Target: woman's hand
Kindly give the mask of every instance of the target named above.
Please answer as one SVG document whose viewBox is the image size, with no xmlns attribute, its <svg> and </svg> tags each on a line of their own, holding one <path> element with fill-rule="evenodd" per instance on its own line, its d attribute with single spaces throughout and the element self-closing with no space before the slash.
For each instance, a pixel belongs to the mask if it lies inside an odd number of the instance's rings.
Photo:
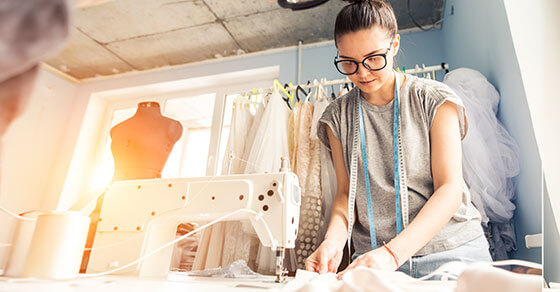
<svg viewBox="0 0 560 292">
<path fill-rule="evenodd" d="M 344 248 L 344 243 L 341 244 L 334 240 L 329 240 L 327 239 L 321 243 L 317 250 L 308 257 L 305 262 L 306 270 L 309 271 L 316 272 L 321 274 L 329 272 L 330 273 L 336 273 L 337 269 L 341 262 Z"/>
<path fill-rule="evenodd" d="M 360 256 L 353 261 L 345 270 L 341 272 L 337 275 L 340 280 L 342 278 L 343 274 L 354 268 L 358 266 L 362 266 L 378 270 L 383 270 L 394 271 L 398 269 L 398 267 L 393 257 L 385 247 L 379 247 Z"/>
</svg>

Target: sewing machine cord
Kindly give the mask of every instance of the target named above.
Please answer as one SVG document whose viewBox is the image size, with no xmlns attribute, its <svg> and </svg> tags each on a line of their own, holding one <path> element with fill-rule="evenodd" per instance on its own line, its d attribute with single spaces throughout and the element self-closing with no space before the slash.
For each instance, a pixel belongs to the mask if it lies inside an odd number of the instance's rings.
<svg viewBox="0 0 560 292">
<path fill-rule="evenodd" d="M 197 228 L 196 229 L 169 242 L 152 251 L 125 265 L 108 271 L 98 273 L 88 274 L 80 274 L 78 278 L 89 278 L 102 276 L 107 275 L 123 270 L 141 262 L 152 256 L 162 250 L 190 236 L 195 233 L 205 229 L 234 215 L 241 212 L 247 212 L 255 215 L 257 221 L 259 221 L 263 213 L 248 209 L 239 209 L 216 219 L 208 223 Z M 266 221 L 262 221 L 264 225 L 270 240 L 272 244 L 271 248 L 275 250 L 277 246 L 268 225 Z"/>
</svg>

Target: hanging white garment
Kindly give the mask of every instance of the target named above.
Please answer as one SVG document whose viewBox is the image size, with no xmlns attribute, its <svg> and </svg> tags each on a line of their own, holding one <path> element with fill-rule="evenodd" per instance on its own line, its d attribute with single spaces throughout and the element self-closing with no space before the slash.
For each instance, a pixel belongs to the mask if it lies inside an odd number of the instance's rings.
<svg viewBox="0 0 560 292">
<path fill-rule="evenodd" d="M 463 151 L 463 164 L 464 176 L 472 194 L 481 198 L 486 214 L 491 221 L 501 223 L 507 223 L 513 217 L 515 206 L 513 202 L 515 198 L 515 192 L 512 178 L 520 173 L 519 152 L 518 146 L 496 116 L 500 97 L 497 91 L 480 72 L 466 68 L 461 68 L 449 72 L 444 79 L 444 83 L 451 87 L 461 98 L 465 105 L 469 126 L 467 135 L 462 143 Z"/>
<path fill-rule="evenodd" d="M 278 172 L 281 165 L 281 157 L 289 157 L 287 129 L 288 119 L 290 114 L 289 110 L 278 92 L 273 92 L 260 120 L 248 159 L 248 164 L 246 169 L 246 173 L 255 173 Z"/>
<path fill-rule="evenodd" d="M 250 251 L 251 240 L 253 240 L 254 236 L 241 233 L 233 234 L 230 232 L 242 230 L 242 222 L 222 222 L 210 227 L 201 234 L 201 238 L 193 266 L 193 270 L 201 270 L 226 266 L 237 259 L 248 259 Z M 230 132 L 225 152 L 225 157 L 222 168 L 222 174 L 242 174 L 245 166 L 241 158 L 242 158 L 246 145 L 245 140 L 248 132 L 253 122 L 253 115 L 250 113 L 248 105 L 245 101 L 245 97 L 237 97 L 234 103 Z M 228 243 L 226 246 L 224 242 Z"/>
<path fill-rule="evenodd" d="M 290 114 L 289 110 L 278 92 L 273 92 L 266 106 L 259 123 L 249 156 L 246 169 L 246 173 L 256 173 L 277 172 L 280 170 L 282 157 L 289 157 L 288 136 L 287 129 L 288 121 Z M 275 255 L 270 248 L 261 247 L 258 254 L 256 271 L 260 273 L 273 274 L 275 270 Z"/>
<path fill-rule="evenodd" d="M 228 174 L 228 169 L 230 174 L 243 174 L 245 169 L 245 164 L 243 160 L 238 158 L 243 158 L 246 148 L 248 135 L 247 134 L 250 130 L 254 121 L 254 117 L 251 113 L 249 108 L 250 104 L 246 103 L 246 97 L 237 97 L 235 101 L 232 116 L 232 120 L 230 126 L 230 131 L 223 161 L 222 174 Z"/>
<path fill-rule="evenodd" d="M 265 106 L 264 102 L 263 103 L 255 104 L 256 108 L 256 112 L 253 121 L 257 122 L 253 122 L 248 133 L 244 133 L 241 135 L 246 135 L 245 144 L 246 145 L 244 151 L 242 158 L 243 158 L 243 171 L 240 173 L 247 173 L 247 165 L 246 161 L 248 161 L 255 138 L 264 112 Z"/>
</svg>

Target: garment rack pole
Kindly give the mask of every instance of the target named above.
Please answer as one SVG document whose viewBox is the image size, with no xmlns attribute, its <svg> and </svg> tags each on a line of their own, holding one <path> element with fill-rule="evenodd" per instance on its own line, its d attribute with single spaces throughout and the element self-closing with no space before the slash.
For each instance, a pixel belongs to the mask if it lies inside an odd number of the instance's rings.
<svg viewBox="0 0 560 292">
<path fill-rule="evenodd" d="M 429 73 L 441 70 L 448 70 L 449 66 L 447 63 L 443 63 L 439 65 L 430 66 L 426 67 L 418 67 L 410 69 L 405 69 L 404 73 L 411 74 L 416 74 Z M 324 87 L 350 83 L 352 83 L 349 79 L 345 78 L 344 79 L 340 79 L 323 82 L 313 84 L 303 85 L 298 85 L 303 89 L 309 89 L 316 88 L 320 86 Z M 261 89 L 249 91 L 239 94 L 247 96 L 263 94 L 268 94 L 273 92 L 273 88 L 269 88 L 267 89 Z M 293 91 L 297 89 L 297 86 L 291 86 L 284 89 L 287 91 Z M 402 69 L 398 69 L 398 72 L 403 72 Z"/>
<path fill-rule="evenodd" d="M 302 42 L 300 39 L 298 42 L 298 53 L 297 74 L 297 83 L 300 84 L 301 82 L 302 63 Z"/>
<path fill-rule="evenodd" d="M 419 67 L 408 69 L 403 70 L 399 68 L 397 68 L 398 72 L 402 72 L 410 74 L 419 74 L 442 70 L 447 70 L 449 69 L 449 65 L 447 63 L 443 63 L 439 65 L 430 66 L 426 67 Z"/>
</svg>

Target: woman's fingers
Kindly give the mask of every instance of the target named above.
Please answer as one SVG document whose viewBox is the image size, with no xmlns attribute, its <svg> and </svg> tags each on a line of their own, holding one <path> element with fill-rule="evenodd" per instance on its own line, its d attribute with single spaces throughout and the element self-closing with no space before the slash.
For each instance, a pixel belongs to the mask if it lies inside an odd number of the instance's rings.
<svg viewBox="0 0 560 292">
<path fill-rule="evenodd" d="M 358 260 L 354 261 L 347 266 L 346 269 L 337 274 L 337 277 L 339 280 L 343 278 L 341 277 L 348 271 L 352 269 L 358 265 Z"/>
<path fill-rule="evenodd" d="M 305 262 L 306 270 L 309 271 L 313 272 L 317 272 L 317 264 L 316 260 L 311 257 L 308 257 Z"/>
</svg>

